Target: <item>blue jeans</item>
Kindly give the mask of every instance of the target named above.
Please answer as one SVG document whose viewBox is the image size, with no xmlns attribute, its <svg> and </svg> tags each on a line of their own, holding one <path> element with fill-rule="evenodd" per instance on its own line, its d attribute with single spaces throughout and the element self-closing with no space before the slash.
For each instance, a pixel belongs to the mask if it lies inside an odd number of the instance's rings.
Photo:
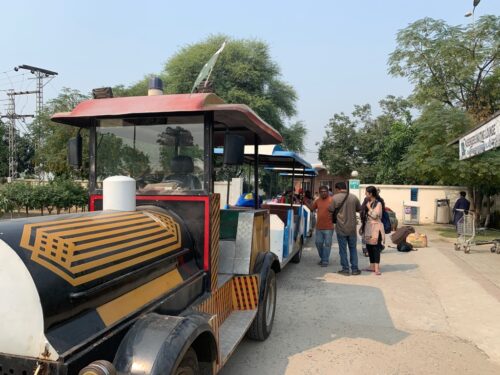
<svg viewBox="0 0 500 375">
<path fill-rule="evenodd" d="M 321 262 L 328 265 L 331 250 L 332 240 L 334 230 L 320 230 L 316 229 L 315 236 L 315 242 Z"/>
<path fill-rule="evenodd" d="M 349 271 L 349 261 L 347 257 L 347 245 L 349 248 L 349 255 L 351 266 L 352 271 L 358 271 L 358 259 L 356 246 L 357 244 L 357 235 L 355 234 L 347 236 L 341 235 L 337 232 L 337 239 L 339 247 L 339 252 L 341 265 L 343 270 Z"/>
</svg>

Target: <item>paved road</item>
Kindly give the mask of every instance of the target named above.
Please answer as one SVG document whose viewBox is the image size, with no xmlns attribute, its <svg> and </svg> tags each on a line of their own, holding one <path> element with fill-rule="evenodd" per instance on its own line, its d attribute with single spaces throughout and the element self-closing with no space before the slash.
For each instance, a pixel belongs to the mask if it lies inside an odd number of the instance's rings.
<svg viewBox="0 0 500 375">
<path fill-rule="evenodd" d="M 382 256 L 382 276 L 365 273 L 360 276 L 342 276 L 335 273 L 339 264 L 336 243 L 332 252 L 332 265 L 327 269 L 317 266 L 317 256 L 313 240 L 308 240 L 301 264 L 290 264 L 278 277 L 278 305 L 272 336 L 265 342 L 243 341 L 222 371 L 222 375 L 340 374 L 500 374 L 500 300 L 499 287 L 481 276 L 475 268 L 462 261 L 457 262 L 450 244 L 434 239 L 431 234 L 431 247 L 410 253 L 399 253 L 393 249 L 387 249 Z M 500 256 L 490 254 L 489 261 L 500 262 Z M 367 260 L 361 255 L 360 266 L 367 266 Z"/>
</svg>

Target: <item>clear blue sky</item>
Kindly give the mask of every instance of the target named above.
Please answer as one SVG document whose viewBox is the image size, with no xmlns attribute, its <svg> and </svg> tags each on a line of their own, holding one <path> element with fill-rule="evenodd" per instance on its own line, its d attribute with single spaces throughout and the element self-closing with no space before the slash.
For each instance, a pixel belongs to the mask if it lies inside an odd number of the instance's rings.
<svg viewBox="0 0 500 375">
<path fill-rule="evenodd" d="M 86 93 L 96 87 L 135 83 L 146 74 L 159 72 L 166 60 L 182 46 L 199 41 L 211 34 L 223 33 L 236 38 L 257 38 L 269 43 L 273 59 L 281 66 L 283 79 L 295 87 L 299 95 L 296 120 L 303 120 L 308 128 L 307 149 L 312 151 L 305 156 L 311 162 L 316 162 L 315 143 L 322 140 L 325 125 L 335 112 L 350 113 L 355 104 L 371 103 L 376 114 L 378 101 L 389 94 L 406 97 L 411 91 L 411 85 L 404 79 L 395 79 L 387 75 L 387 58 L 395 46 L 395 34 L 410 23 L 424 17 L 442 19 L 454 25 L 472 22 L 472 18 L 464 18 L 464 14 L 472 8 L 472 0 L 437 0 L 283 1 L 196 1 L 140 1 L 122 0 L 50 1 L 27 0 L 2 2 L 0 21 L 0 91 L 15 86 L 17 90 L 34 89 L 34 82 L 26 79 L 32 75 L 18 76 L 12 70 L 15 65 L 28 64 L 56 71 L 60 74 L 45 88 L 45 99 L 56 96 L 62 87 L 69 87 Z M 476 11 L 476 17 L 486 14 L 500 14 L 500 0 L 482 0 Z M 34 99 L 26 96 L 16 102 L 18 110 L 27 113 L 33 108 Z M 0 102 L 0 112 L 5 113 L 5 100 Z M 0 100 L 5 99 L 5 92 L 0 92 Z"/>
</svg>

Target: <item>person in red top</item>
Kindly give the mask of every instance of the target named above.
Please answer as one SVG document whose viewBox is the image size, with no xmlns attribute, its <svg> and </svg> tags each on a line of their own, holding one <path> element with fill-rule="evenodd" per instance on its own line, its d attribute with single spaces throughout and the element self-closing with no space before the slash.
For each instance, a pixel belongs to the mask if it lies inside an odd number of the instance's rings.
<svg viewBox="0 0 500 375">
<path fill-rule="evenodd" d="M 315 240 L 315 244 L 317 248 L 320 259 L 319 265 L 323 267 L 328 266 L 332 243 L 332 240 L 334 229 L 332 218 L 329 208 L 333 200 L 333 197 L 329 196 L 329 191 L 327 186 L 320 186 L 319 191 L 319 196 L 309 207 L 312 211 L 316 210 L 317 214 L 316 223 Z"/>
</svg>

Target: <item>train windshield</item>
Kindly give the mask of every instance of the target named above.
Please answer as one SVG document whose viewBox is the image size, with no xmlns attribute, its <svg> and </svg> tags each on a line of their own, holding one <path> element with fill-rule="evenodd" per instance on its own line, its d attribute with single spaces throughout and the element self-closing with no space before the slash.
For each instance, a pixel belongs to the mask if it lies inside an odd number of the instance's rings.
<svg viewBox="0 0 500 375">
<path fill-rule="evenodd" d="M 96 156 L 96 167 L 97 187 L 102 189 L 102 181 L 107 177 L 117 175 L 125 175 L 136 179 L 136 189 L 138 194 L 155 195 L 184 194 L 202 194 L 204 179 L 204 129 L 203 116 L 169 116 L 167 117 L 154 117 L 103 119 L 99 120 L 96 132 L 97 151 Z"/>
</svg>

